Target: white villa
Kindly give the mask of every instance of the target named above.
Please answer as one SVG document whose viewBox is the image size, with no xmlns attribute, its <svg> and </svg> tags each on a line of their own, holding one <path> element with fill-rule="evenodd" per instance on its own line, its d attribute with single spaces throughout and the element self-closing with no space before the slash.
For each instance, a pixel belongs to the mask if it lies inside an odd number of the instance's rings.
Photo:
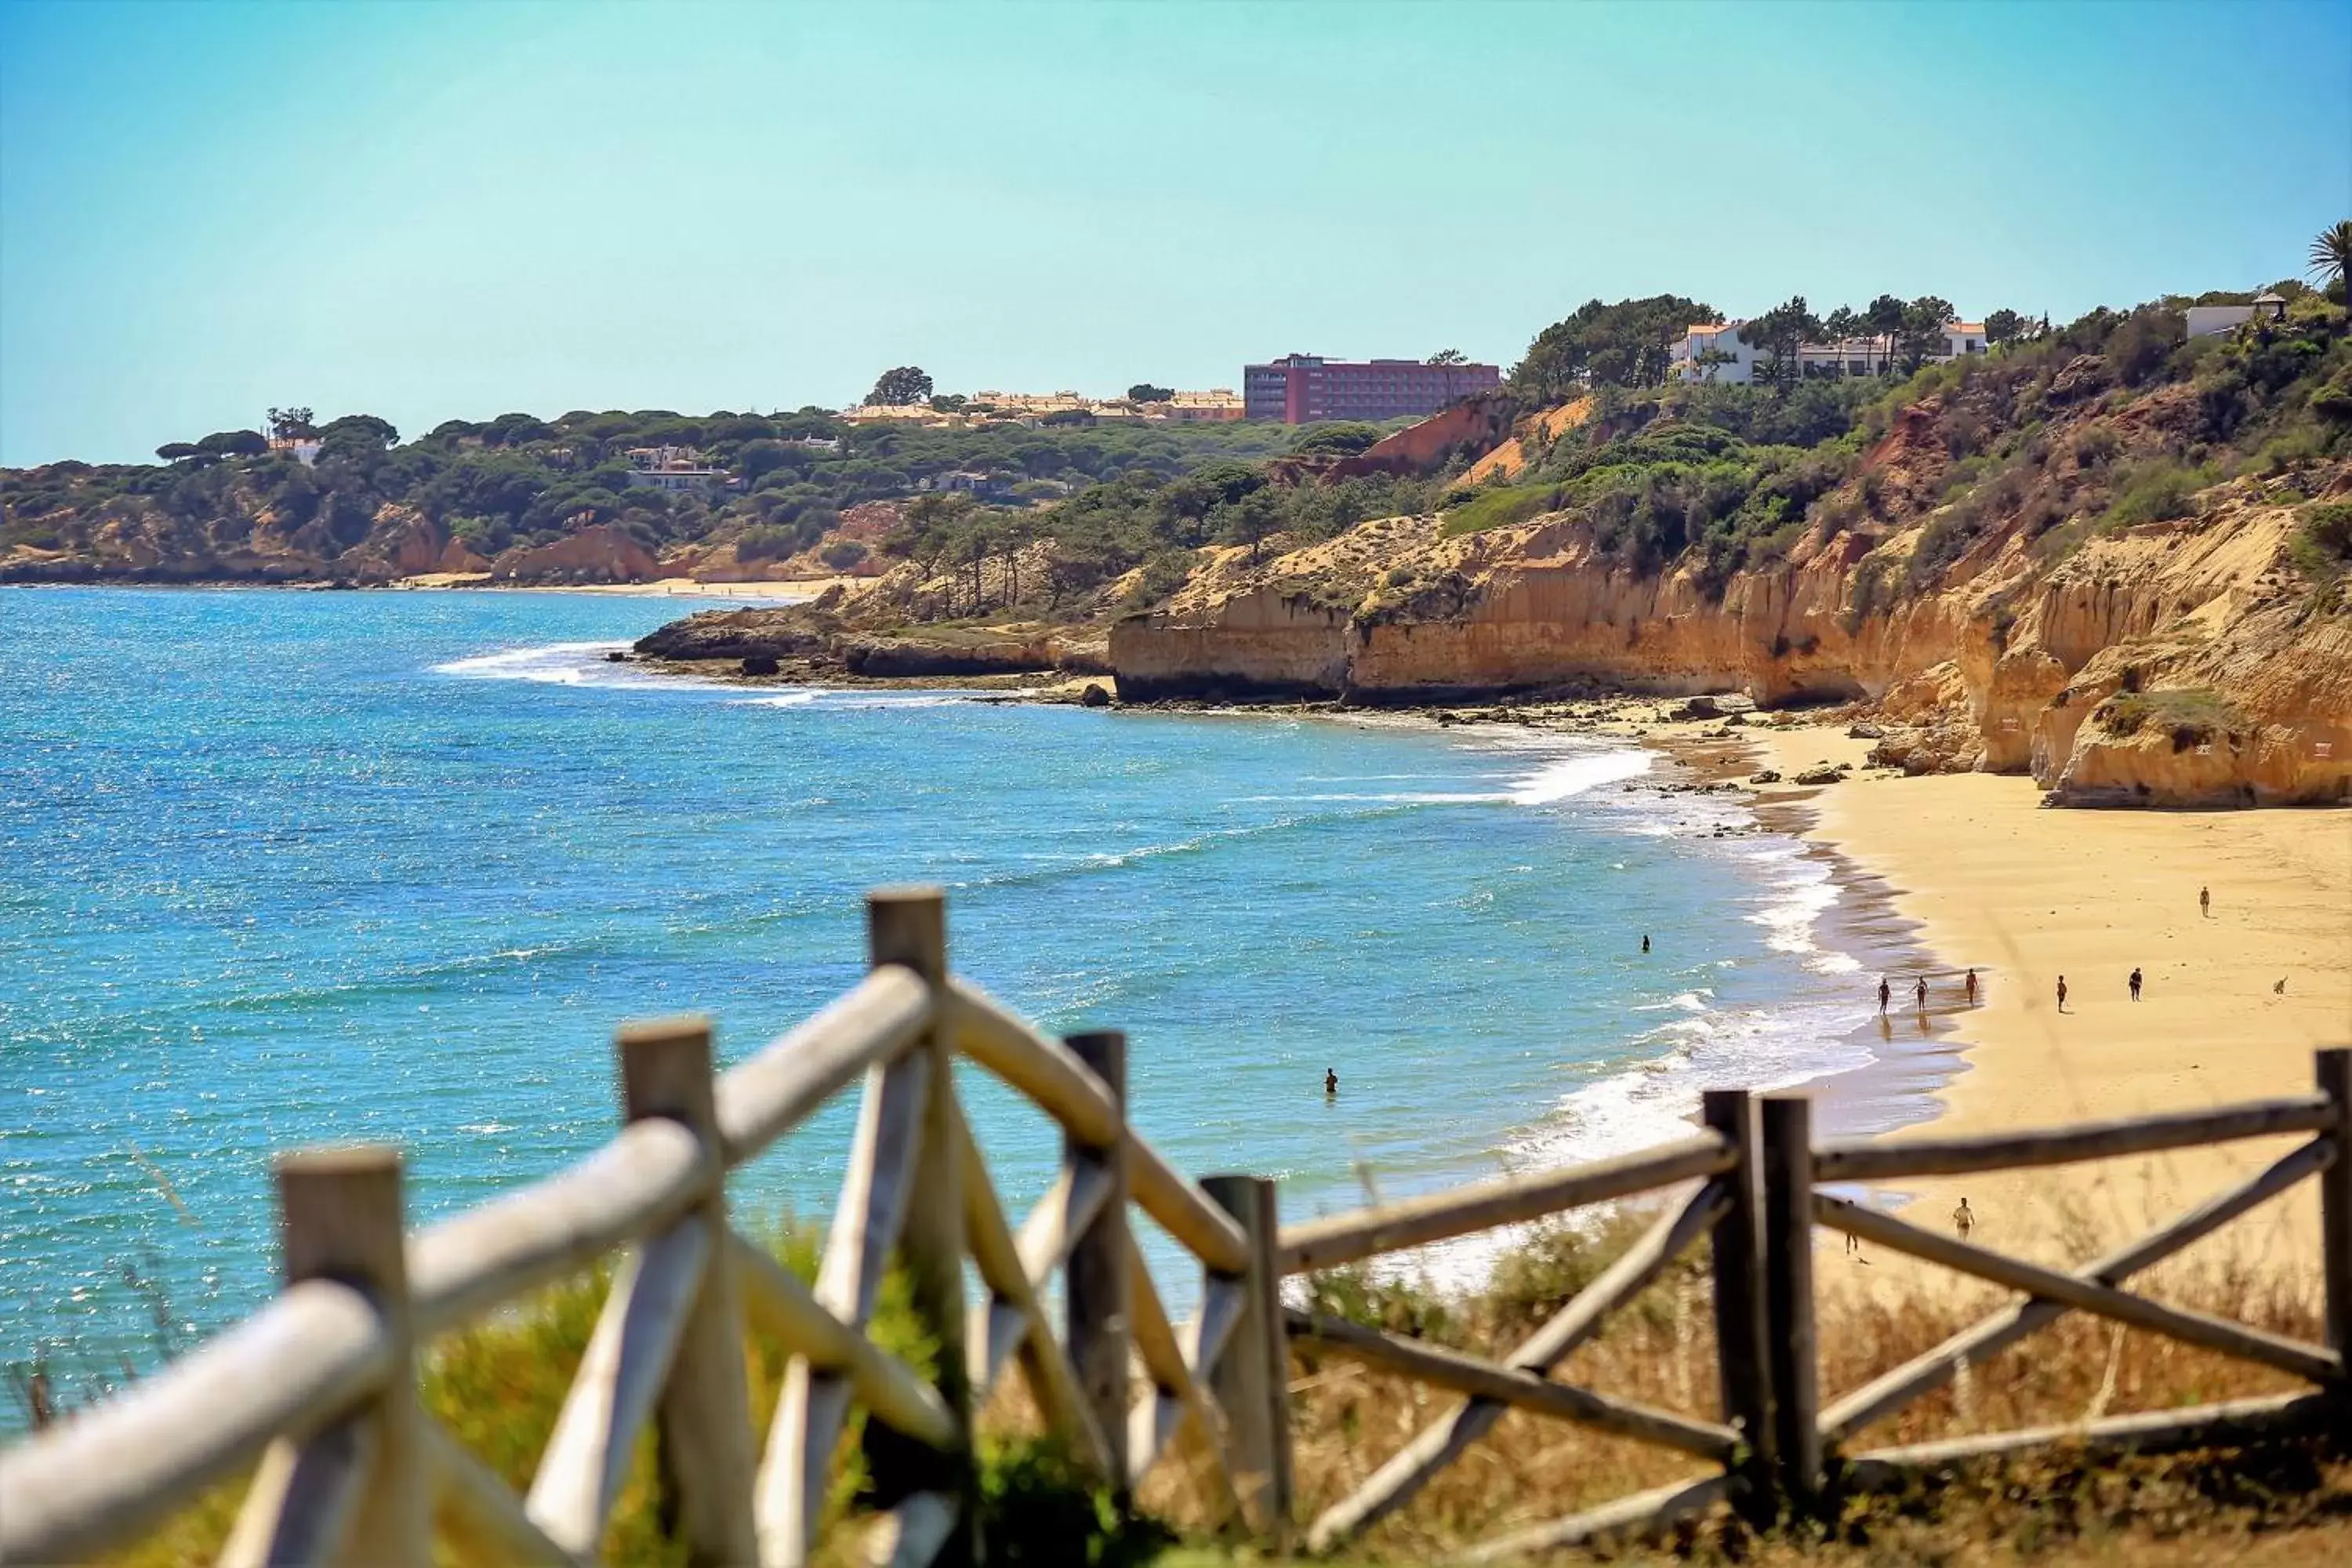
<svg viewBox="0 0 2352 1568">
<path fill-rule="evenodd" d="M 1742 340 L 1743 321 L 1692 325 L 1670 348 L 1670 374 L 1686 382 L 1712 381 L 1745 384 L 1753 381 L 1759 350 Z M 1800 346 L 1800 370 L 1806 376 L 1874 375 L 1885 373 L 1896 356 L 1898 344 L 1890 335 L 1874 335 L 1823 343 L 1806 343 Z M 1943 351 L 1927 356 L 1927 363 L 1937 363 L 1989 352 L 1983 324 L 1954 321 L 1945 324 Z"/>
<path fill-rule="evenodd" d="M 2186 337 L 2191 339 L 2220 334 L 2235 329 L 2254 319 L 2258 312 L 2265 319 L 2273 322 L 2284 321 L 2287 300 L 2274 292 L 2265 291 L 2250 304 L 2189 306 L 2185 311 Z"/>
<path fill-rule="evenodd" d="M 705 466 L 696 447 L 679 445 L 664 445 L 651 447 L 628 448 L 625 455 L 629 467 L 628 483 L 634 487 L 650 488 L 668 491 L 706 490 L 724 484 L 728 477 L 725 471 Z"/>
</svg>

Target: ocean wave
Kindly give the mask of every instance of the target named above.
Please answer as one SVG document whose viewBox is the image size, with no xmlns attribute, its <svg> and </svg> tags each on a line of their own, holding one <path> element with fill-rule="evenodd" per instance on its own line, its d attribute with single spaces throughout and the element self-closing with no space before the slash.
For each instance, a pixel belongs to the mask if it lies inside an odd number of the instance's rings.
<svg viewBox="0 0 2352 1568">
<path fill-rule="evenodd" d="M 1510 804 L 1514 796 L 1501 792 L 1434 792 L 1326 793 L 1236 797 L 1231 804 L 1244 805 L 1340 804 L 1354 803 L 1407 805 Z"/>
<path fill-rule="evenodd" d="M 1633 1005 L 1629 1010 L 1638 1012 L 1660 1011 L 1672 1008 L 1693 1012 L 1705 1012 L 1709 1005 L 1707 999 L 1715 994 L 1711 987 L 1700 987 L 1694 990 L 1682 992 L 1665 1000 Z"/>
<path fill-rule="evenodd" d="M 446 661 L 430 667 L 430 673 L 476 679 L 505 679 L 581 687 L 623 688 L 637 689 L 684 689 L 693 683 L 676 677 L 652 676 L 606 658 L 606 654 L 627 649 L 627 642 L 599 641 L 535 645 Z"/>
<path fill-rule="evenodd" d="M 1510 798 L 1515 805 L 1530 806 L 1556 804 L 1604 784 L 1630 780 L 1646 773 L 1654 763 L 1653 754 L 1645 751 L 1631 750 L 1566 756 L 1513 783 Z"/>
</svg>

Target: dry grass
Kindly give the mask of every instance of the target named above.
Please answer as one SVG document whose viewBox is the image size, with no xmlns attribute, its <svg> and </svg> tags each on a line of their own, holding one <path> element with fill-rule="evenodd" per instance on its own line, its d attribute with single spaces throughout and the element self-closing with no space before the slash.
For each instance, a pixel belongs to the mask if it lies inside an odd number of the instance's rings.
<svg viewBox="0 0 2352 1568">
<path fill-rule="evenodd" d="M 2088 1470 L 2052 1458 L 1975 1467 L 1954 1486 L 1900 1499 L 1856 1500 L 1828 1535 L 1755 1541 L 1725 1514 L 1682 1535 L 1675 1555 L 1789 1563 L 1999 1562 L 2011 1545 L 2027 1552 L 2096 1538 L 2241 1531 L 2325 1523 L 2352 1507 L 2352 1468 L 2291 1446 L 2256 1458 L 2152 1458 Z M 2068 1315 L 1863 1434 L 1856 1448 L 1887 1446 L 2292 1391 L 2303 1385 L 2282 1374 L 2076 1313 Z M 1438 1562 L 1463 1546 L 1703 1472 L 1688 1458 L 1517 1412 L 1354 1546 L 1367 1561 Z M 1565 1228 L 1545 1234 L 1507 1261 L 1485 1294 L 1451 1302 L 1415 1284 L 1352 1274 L 1314 1281 L 1317 1308 L 1492 1355 L 1505 1354 L 1637 1234 L 1626 1220 L 1588 1236 Z M 1455 1397 L 1339 1360 L 1297 1356 L 1293 1398 L 1296 1468 L 1303 1518 L 1347 1497 L 1414 1434 L 1460 1403 Z M 1699 1416 L 1721 1420 L 1707 1284 L 1697 1255 L 1680 1264 L 1555 1372 L 1561 1379 Z M 1894 1272 L 1882 1289 L 1825 1290 L 1822 1303 L 1820 1376 L 1824 1403 L 1939 1342 L 2014 1297 L 1933 1273 Z M 2318 1307 L 2306 1282 L 2221 1250 L 2156 1279 L 2158 1298 L 2314 1341 L 2322 1336 Z M 1824 1231 L 1823 1276 L 1833 1278 L 1840 1245 Z M 2091 1226 L 2068 1251 L 2087 1254 Z"/>
<path fill-rule="evenodd" d="M 2269 1564 L 2352 1558 L 2352 1452 L 2290 1443 L 2254 1453 L 2177 1456 L 2087 1467 L 2063 1454 L 1980 1464 L 1910 1496 L 1850 1500 L 1837 1521 L 1757 1537 L 1720 1510 L 1663 1545 L 1623 1548 L 1614 1560 L 1723 1562 L 1857 1568 L 1926 1562 L 1960 1568 L 2012 1562 Z M 1890 1445 L 2292 1390 L 2291 1378 L 2073 1313 L 1864 1434 L 1862 1447 Z M 1700 1472 L 1687 1458 L 1571 1426 L 1514 1414 L 1351 1549 L 1350 1563 L 1442 1562 L 1463 1546 Z M 992 1560 L 1019 1563 L 1233 1563 L 1205 1532 L 1202 1500 L 1183 1464 L 1164 1465 L 1143 1492 L 1143 1518 L 1119 1525 L 1051 1446 L 1035 1440 L 1034 1414 L 1013 1378 L 984 1415 L 983 1479 Z M 436 1348 L 425 1391 L 434 1415 L 518 1489 L 525 1489 L 603 1296 L 599 1280 L 550 1291 L 538 1310 L 453 1336 Z M 1538 1232 L 1506 1259 L 1485 1291 L 1452 1298 L 1411 1279 L 1341 1271 L 1309 1281 L 1317 1309 L 1497 1357 L 1535 1329 L 1639 1232 L 1630 1218 L 1589 1233 L 1563 1227 Z M 1454 1408 L 1454 1397 L 1338 1359 L 1294 1355 L 1294 1459 L 1302 1521 L 1347 1496 L 1422 1427 Z M 1565 1379 L 1690 1415 L 1719 1419 L 1704 1248 L 1679 1263 L 1558 1371 Z M 1890 1268 L 1883 1289 L 1824 1293 L 1821 1374 L 1825 1401 L 1963 1329 L 2005 1296 Z M 2316 1306 L 2302 1281 L 2219 1252 L 2159 1279 L 2155 1295 L 2306 1339 L 2319 1337 Z M 648 1439 L 605 1546 L 609 1562 L 650 1564 L 681 1561 L 656 1525 L 655 1470 Z M 211 1561 L 235 1511 L 231 1488 L 118 1562 L 146 1565 Z M 782 1348 L 751 1339 L 756 1417 L 764 1426 L 782 1373 Z M 877 1335 L 918 1363 L 929 1356 L 896 1299 L 877 1322 Z M 830 1504 L 836 1518 L 854 1512 L 860 1469 L 852 1434 Z M 837 1531 L 824 1560 L 847 1563 L 857 1531 Z M 804 1274 L 814 1259 L 805 1239 L 779 1243 Z M 1182 1534 L 1200 1544 L 1161 1555 Z M 1829 1238 L 1822 1273 L 1839 1258 Z"/>
</svg>

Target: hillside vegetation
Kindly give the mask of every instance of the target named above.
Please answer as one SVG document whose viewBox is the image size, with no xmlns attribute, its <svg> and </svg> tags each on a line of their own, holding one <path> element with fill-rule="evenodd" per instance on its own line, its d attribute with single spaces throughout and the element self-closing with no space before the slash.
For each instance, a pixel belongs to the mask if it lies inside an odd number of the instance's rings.
<svg viewBox="0 0 2352 1568">
<path fill-rule="evenodd" d="M 1253 462 L 1289 450 L 1302 433 L 1265 424 L 1060 424 L 957 428 L 843 424 L 819 409 L 772 416 L 575 410 L 550 420 L 518 412 L 484 422 L 450 421 L 404 443 L 390 422 L 362 414 L 315 424 L 301 409 L 285 411 L 282 434 L 319 441 L 316 466 L 306 466 L 256 430 L 226 431 L 159 447 L 157 464 L 97 465 L 71 460 L 0 472 L 0 580 L 259 581 L 322 580 L 371 584 L 440 569 L 527 578 L 604 581 L 707 567 L 751 567 L 819 548 L 856 507 L 909 500 L 949 475 L 982 476 L 1016 512 L 1109 481 L 1151 487 L 1208 464 Z M 631 481 L 630 449 L 687 447 L 719 476 L 707 491 L 669 491 Z M 593 531 L 601 548 L 530 556 Z"/>
<path fill-rule="evenodd" d="M 775 659 L 777 679 L 1112 673 L 1126 700 L 1443 701 L 1608 689 L 1669 693 L 1738 689 L 1763 704 L 1861 703 L 1889 730 L 1877 760 L 1902 769 L 2030 773 L 2063 804 L 2212 805 L 2352 799 L 2352 341 L 2332 297 L 2286 281 L 2284 316 L 2190 340 L 2182 298 L 2038 329 L 2015 320 L 1995 350 L 1886 376 L 1764 377 L 1758 385 L 1664 381 L 1641 336 L 1705 308 L 1671 298 L 1587 310 L 1539 337 L 1511 386 L 1353 451 L 1356 437 L 1251 465 L 1220 460 L 1172 480 L 1133 474 L 1020 512 L 928 498 L 905 510 L 875 582 L 806 609 L 715 613 L 663 628 L 639 648 L 662 659 Z M 1574 365 L 1571 400 L 1540 399 Z"/>
</svg>

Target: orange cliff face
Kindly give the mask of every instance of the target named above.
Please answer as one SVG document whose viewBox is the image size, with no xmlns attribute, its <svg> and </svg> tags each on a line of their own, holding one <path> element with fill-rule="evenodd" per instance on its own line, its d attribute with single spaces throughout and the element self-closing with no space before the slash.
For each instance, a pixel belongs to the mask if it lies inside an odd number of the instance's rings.
<svg viewBox="0 0 2352 1568">
<path fill-rule="evenodd" d="M 2198 517 L 2112 532 L 2057 558 L 2016 530 L 1994 531 L 1926 584 L 1901 588 L 1921 527 L 1806 537 L 1785 560 L 1736 573 L 1716 594 L 1689 569 L 1643 575 L 1605 556 L 1580 521 L 1565 513 L 1463 538 L 1444 539 L 1438 519 L 1386 519 L 1253 567 L 1242 551 L 1213 551 L 1192 582 L 1160 609 L 1115 624 L 1108 648 L 1123 697 L 1297 698 L 1408 702 L 1594 684 L 1663 694 L 1738 689 L 1765 705 L 1867 699 L 1895 724 L 1882 756 L 1915 771 L 2028 772 L 2062 804 L 2211 805 L 2352 801 L 2352 612 L 2316 605 L 2311 584 L 2284 563 L 2295 513 L 2236 483 L 2206 492 Z"/>
</svg>

